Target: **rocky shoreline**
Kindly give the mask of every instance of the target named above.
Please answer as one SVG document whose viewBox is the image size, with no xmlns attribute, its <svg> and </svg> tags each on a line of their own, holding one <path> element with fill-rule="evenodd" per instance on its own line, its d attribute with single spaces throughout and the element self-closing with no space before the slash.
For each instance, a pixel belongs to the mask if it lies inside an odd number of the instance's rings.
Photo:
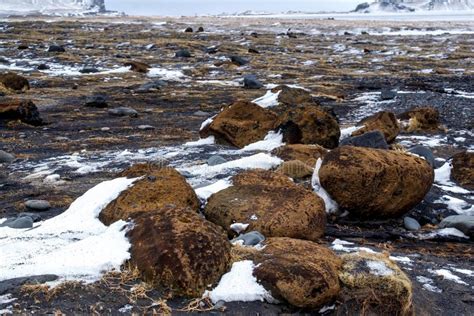
<svg viewBox="0 0 474 316">
<path fill-rule="evenodd" d="M 0 193 L 0 246 L 8 255 L 0 266 L 0 313 L 28 314 L 39 313 L 96 313 L 101 314 L 223 312 L 233 314 L 347 314 L 471 314 L 473 307 L 473 163 L 474 135 L 472 128 L 473 106 L 472 23 L 391 22 L 267 20 L 233 18 L 141 19 L 88 18 L 27 21 L 16 19 L 0 22 L 0 110 Z M 85 265 L 95 256 L 99 265 L 85 269 L 78 257 L 73 269 L 63 270 L 62 260 L 70 265 L 67 253 L 83 255 Z M 49 289 L 44 283 L 69 281 Z"/>
</svg>

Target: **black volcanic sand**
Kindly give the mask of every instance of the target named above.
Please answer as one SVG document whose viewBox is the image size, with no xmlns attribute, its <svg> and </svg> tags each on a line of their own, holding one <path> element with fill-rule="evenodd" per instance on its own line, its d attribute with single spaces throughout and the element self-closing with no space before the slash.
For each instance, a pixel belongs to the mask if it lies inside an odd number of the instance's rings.
<svg viewBox="0 0 474 316">
<path fill-rule="evenodd" d="M 128 18 L 124 21 L 111 18 L 67 19 L 49 21 L 18 18 L 0 22 L 0 56 L 7 59 L 0 70 L 13 69 L 29 79 L 31 88 L 28 92 L 8 97 L 34 100 L 46 124 L 40 127 L 32 127 L 20 122 L 0 122 L 0 148 L 17 156 L 17 162 L 0 168 L 0 217 L 9 217 L 25 210 L 23 203 L 28 199 L 47 199 L 54 208 L 41 216 L 46 219 L 63 212 L 73 200 L 98 183 L 113 178 L 115 173 L 140 159 L 113 161 L 95 172 L 81 174 L 66 166 L 57 167 L 63 183 L 47 184 L 42 178 L 24 179 L 50 158 L 79 153 L 85 164 L 105 160 L 112 153 L 127 150 L 134 153 L 141 149 L 178 146 L 199 138 L 198 131 L 202 121 L 218 112 L 221 107 L 239 99 L 252 100 L 265 94 L 266 89 L 254 90 L 243 89 L 238 82 L 245 74 L 254 74 L 265 84 L 295 84 L 309 89 L 323 105 L 333 109 L 344 127 L 353 125 L 362 118 L 384 108 L 399 113 L 416 106 L 433 106 L 438 109 L 448 133 L 420 136 L 443 140 L 431 147 L 436 157 L 445 159 L 474 144 L 473 117 L 474 48 L 472 35 L 404 36 L 372 35 L 387 28 L 396 31 L 407 29 L 417 31 L 443 29 L 449 31 L 473 28 L 473 24 L 466 22 L 385 22 L 216 18 L 163 19 Z M 377 251 L 388 251 L 395 256 L 410 257 L 411 264 L 398 263 L 411 279 L 414 287 L 414 309 L 417 314 L 469 315 L 474 311 L 474 276 L 461 275 L 467 286 L 434 275 L 428 271 L 450 267 L 473 270 L 473 243 L 452 237 L 425 242 L 404 230 L 402 219 L 361 223 L 356 220 L 329 218 L 326 238 L 320 242 L 329 244 L 337 237 Z M 40 287 L 22 287 L 19 282 L 1 281 L 0 286 L 18 300 L 0 306 L 0 310 L 11 304 L 15 314 L 45 314 L 61 312 L 67 314 L 123 314 L 118 310 L 128 304 L 133 307 L 124 314 L 165 312 L 156 302 L 166 297 L 154 289 L 139 297 L 132 295 L 131 287 L 141 284 L 139 278 L 120 283 L 113 275 L 91 285 L 67 284 L 47 293 Z M 144 62 L 154 67 L 181 72 L 185 75 L 175 82 L 168 77 L 149 78 L 146 74 L 130 72 L 89 75 L 58 76 L 35 70 L 41 62 L 55 68 L 75 70 L 84 68 L 113 69 L 131 60 Z M 289 313 L 318 314 L 318 311 L 303 311 L 286 306 L 256 302 L 248 303 L 225 303 L 227 313 L 239 315 Z M 425 201 L 408 214 L 427 224 L 452 214 L 443 204 L 432 202 L 447 192 L 433 186 L 431 201 Z M 219 146 L 211 146 L 205 150 L 183 156 L 183 161 L 170 161 L 172 165 L 203 162 L 215 151 L 230 149 Z M 84 106 L 87 97 L 98 93 L 107 95 L 108 108 L 90 108 Z M 137 117 L 120 117 L 108 115 L 108 109 L 121 106 L 131 107 L 139 113 Z M 385 88 L 392 88 L 402 92 L 391 102 L 378 102 L 378 92 Z M 166 83 L 158 90 L 140 94 L 137 90 L 142 84 L 160 79 Z M 442 293 L 429 292 L 417 280 L 417 275 L 431 278 Z M 239 68 L 224 58 L 236 54 L 251 62 Z M 189 302 L 184 299 L 174 299 L 167 302 L 176 314 Z M 66 54 L 47 53 L 47 47 L 54 43 L 64 45 Z M 414 135 L 400 135 L 399 140 L 406 146 L 420 142 Z M 192 58 L 175 58 L 173 53 L 182 48 L 189 49 Z M 206 29 L 204 33 L 183 33 L 187 25 L 196 28 L 201 25 Z M 474 195 L 448 194 L 472 204 Z M 205 49 L 212 46 L 219 46 L 217 54 L 206 54 Z M 140 130 L 139 125 L 152 125 L 154 130 Z M 20 43 L 29 45 L 27 50 L 17 50 Z M 296 36 L 288 37 L 285 32 L 290 28 Z M 247 52 L 250 47 L 258 50 L 259 54 Z M 155 48 L 147 49 L 147 44 L 155 44 Z"/>
</svg>

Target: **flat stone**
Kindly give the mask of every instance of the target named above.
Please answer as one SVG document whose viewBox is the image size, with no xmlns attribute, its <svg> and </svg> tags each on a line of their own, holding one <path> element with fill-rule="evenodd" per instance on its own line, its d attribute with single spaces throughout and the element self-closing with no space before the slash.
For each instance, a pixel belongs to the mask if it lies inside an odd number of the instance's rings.
<svg viewBox="0 0 474 316">
<path fill-rule="evenodd" d="M 406 229 L 412 231 L 416 231 L 420 229 L 421 227 L 421 226 L 416 219 L 409 217 L 404 217 L 404 225 Z"/>
<path fill-rule="evenodd" d="M 14 161 L 15 160 L 15 156 L 2 150 L 0 150 L 0 163 L 10 163 Z"/>
<path fill-rule="evenodd" d="M 255 75 L 246 75 L 243 80 L 244 84 L 244 88 L 251 89 L 259 89 L 263 87 L 263 84 L 257 79 Z"/>
<path fill-rule="evenodd" d="M 408 149 L 408 152 L 415 154 L 423 158 L 434 168 L 436 163 L 435 158 L 432 151 L 428 148 L 420 145 L 418 145 Z"/>
<path fill-rule="evenodd" d="M 455 228 L 461 231 L 468 236 L 472 238 L 474 238 L 474 216 L 472 215 L 454 215 L 444 218 L 439 225 L 440 228 Z"/>
<path fill-rule="evenodd" d="M 221 164 L 226 162 L 228 161 L 224 158 L 218 155 L 212 155 L 207 161 L 207 163 L 209 166 L 213 166 Z"/>
<path fill-rule="evenodd" d="M 138 112 L 135 110 L 131 108 L 127 107 L 117 107 L 119 108 L 114 108 L 109 110 L 108 112 L 110 115 L 119 116 L 129 116 L 134 117 L 138 116 Z"/>
<path fill-rule="evenodd" d="M 1 227 L 8 227 L 16 229 L 24 229 L 33 227 L 33 220 L 32 218 L 28 216 L 23 216 L 25 217 L 21 217 L 10 220 L 5 221 L 4 223 L 0 224 Z"/>
<path fill-rule="evenodd" d="M 52 275 L 49 274 L 45 275 L 39 275 L 35 276 L 21 277 L 0 281 L 0 296 L 18 289 L 21 286 L 25 284 L 40 284 L 57 280 L 59 277 L 56 275 Z"/>
<path fill-rule="evenodd" d="M 396 90 L 386 89 L 382 89 L 380 99 L 383 100 L 389 100 L 393 99 L 397 96 L 397 92 Z"/>
<path fill-rule="evenodd" d="M 29 200 L 25 202 L 25 206 L 29 209 L 39 211 L 41 211 L 47 210 L 52 207 L 51 206 L 49 202 L 45 200 Z"/>
<path fill-rule="evenodd" d="M 250 246 L 254 246 L 265 240 L 265 238 L 260 232 L 256 231 L 252 231 L 241 235 L 237 237 L 232 240 L 232 243 L 239 241 L 243 241 L 243 245 Z"/>
<path fill-rule="evenodd" d="M 347 137 L 340 142 L 340 146 L 347 145 L 361 147 L 373 148 L 384 149 L 388 149 L 389 147 L 386 141 L 384 136 L 379 130 L 368 132 L 358 136 Z"/>
</svg>

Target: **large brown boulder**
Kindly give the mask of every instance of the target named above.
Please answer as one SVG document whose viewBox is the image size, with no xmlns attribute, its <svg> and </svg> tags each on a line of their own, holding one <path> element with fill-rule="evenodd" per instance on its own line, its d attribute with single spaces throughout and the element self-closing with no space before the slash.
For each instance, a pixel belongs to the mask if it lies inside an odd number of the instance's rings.
<svg viewBox="0 0 474 316">
<path fill-rule="evenodd" d="M 400 268 L 384 254 L 375 254 L 361 252 L 353 254 L 348 254 L 340 257 L 343 261 L 342 270 L 339 276 L 342 288 L 340 298 L 338 299 L 341 303 L 337 310 L 337 315 L 412 315 L 412 285 L 410 280 Z"/>
<path fill-rule="evenodd" d="M 421 201 L 430 189 L 434 179 L 434 172 L 428 162 L 421 158 L 407 153 L 368 148 L 348 146 L 342 146 L 328 153 L 323 160 L 319 173 L 321 185 L 338 204 L 343 209 L 348 210 L 351 214 L 362 218 L 367 217 L 397 217 L 410 210 Z"/>
<path fill-rule="evenodd" d="M 131 262 L 142 272 L 144 279 L 154 284 L 161 289 L 170 290 L 173 295 L 182 295 L 200 297 L 206 289 L 219 281 L 220 277 L 228 270 L 230 261 L 230 244 L 221 228 L 205 220 L 193 209 L 178 207 L 166 207 L 155 211 L 142 214 L 134 218 L 134 227 L 128 234 L 131 244 Z"/>
<path fill-rule="evenodd" d="M 0 120 L 20 120 L 25 123 L 36 126 L 44 124 L 42 118 L 41 120 L 40 114 L 36 106 L 32 101 L 26 100 L 13 100 L 5 99 L 0 101 Z"/>
<path fill-rule="evenodd" d="M 25 91 L 29 89 L 30 88 L 28 80 L 24 77 L 16 74 L 14 73 L 8 73 L 4 74 L 0 74 L 0 91 L 11 92 L 16 92 Z"/>
<path fill-rule="evenodd" d="M 357 125 L 363 127 L 353 132 L 351 136 L 357 136 L 373 131 L 379 131 L 383 133 L 387 142 L 389 143 L 393 141 L 398 135 L 400 131 L 400 126 L 396 117 L 394 113 L 386 111 L 382 111 L 374 114 L 360 121 Z"/>
<path fill-rule="evenodd" d="M 263 139 L 269 131 L 273 130 L 276 126 L 277 120 L 276 114 L 269 110 L 263 108 L 251 102 L 243 101 L 237 101 L 237 102 L 223 109 L 206 128 L 200 131 L 201 137 L 206 137 L 210 135 L 214 135 L 217 141 L 230 144 L 240 148 Z"/>
<path fill-rule="evenodd" d="M 463 151 L 453 156 L 452 165 L 451 177 L 458 183 L 462 186 L 470 190 L 474 190 L 474 152 Z"/>
<path fill-rule="evenodd" d="M 265 289 L 271 293 L 272 297 L 280 301 L 285 301 L 297 307 L 309 309 L 319 308 L 334 301 L 340 293 L 340 283 L 338 277 L 342 262 L 330 249 L 310 241 L 281 237 L 272 237 L 264 241 L 260 250 L 250 247 L 234 246 L 232 250 L 232 257 L 241 260 L 252 260 L 256 266 L 253 273 L 257 280 Z"/>
<path fill-rule="evenodd" d="M 327 148 L 334 148 L 338 146 L 340 135 L 340 128 L 335 118 L 314 104 L 303 104 L 288 109 L 280 118 L 280 126 L 288 126 L 290 122 L 296 125 L 301 132 L 301 138 L 299 142 L 305 144 L 317 144 Z M 293 130 L 292 134 L 296 134 Z"/>
<path fill-rule="evenodd" d="M 430 107 L 418 107 L 402 113 L 398 117 L 402 120 L 408 120 L 408 124 L 405 129 L 408 132 L 422 131 L 433 132 L 440 131 L 441 127 L 439 112 L 436 108 Z"/>
<path fill-rule="evenodd" d="M 278 175 L 283 179 L 276 181 L 275 186 L 262 180 L 262 184 L 253 184 L 255 177 L 251 176 L 250 184 L 236 185 L 230 187 L 214 194 L 210 197 L 204 211 L 206 218 L 226 229 L 230 236 L 234 236 L 235 232 L 231 229 L 230 225 L 236 223 L 249 224 L 247 231 L 256 230 L 268 237 L 288 237 L 312 240 L 318 240 L 324 233 L 326 219 L 324 202 L 312 192 L 304 188 L 290 182 L 286 185 L 281 185 L 288 180 L 283 180 L 284 175 Z"/>
<path fill-rule="evenodd" d="M 285 161 L 298 160 L 310 166 L 315 166 L 317 159 L 325 157 L 323 156 L 329 151 L 323 147 L 319 145 L 293 144 L 288 144 L 274 149 L 271 153 Z"/>
<path fill-rule="evenodd" d="M 185 178 L 175 169 L 157 164 L 137 164 L 118 175 L 131 178 L 138 177 L 144 177 L 136 182 L 133 186 L 123 192 L 100 213 L 99 218 L 104 224 L 108 225 L 120 219 L 125 220 L 139 213 L 145 213 L 154 211 L 168 205 L 173 205 L 177 207 L 188 207 L 196 211 L 199 209 L 199 201 L 192 187 L 187 183 Z"/>
</svg>

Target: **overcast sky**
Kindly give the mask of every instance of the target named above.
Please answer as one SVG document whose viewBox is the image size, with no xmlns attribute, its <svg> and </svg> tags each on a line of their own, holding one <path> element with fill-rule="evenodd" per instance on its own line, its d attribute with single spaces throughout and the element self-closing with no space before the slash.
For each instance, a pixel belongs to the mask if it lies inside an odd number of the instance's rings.
<svg viewBox="0 0 474 316">
<path fill-rule="evenodd" d="M 367 0 L 105 0 L 107 9 L 110 10 L 123 11 L 128 14 L 135 15 L 185 15 L 208 14 L 216 14 L 224 12 L 232 13 L 235 12 L 241 12 L 249 10 L 275 12 L 276 13 L 292 10 L 297 11 L 346 11 L 353 10 L 356 5 Z"/>
</svg>

